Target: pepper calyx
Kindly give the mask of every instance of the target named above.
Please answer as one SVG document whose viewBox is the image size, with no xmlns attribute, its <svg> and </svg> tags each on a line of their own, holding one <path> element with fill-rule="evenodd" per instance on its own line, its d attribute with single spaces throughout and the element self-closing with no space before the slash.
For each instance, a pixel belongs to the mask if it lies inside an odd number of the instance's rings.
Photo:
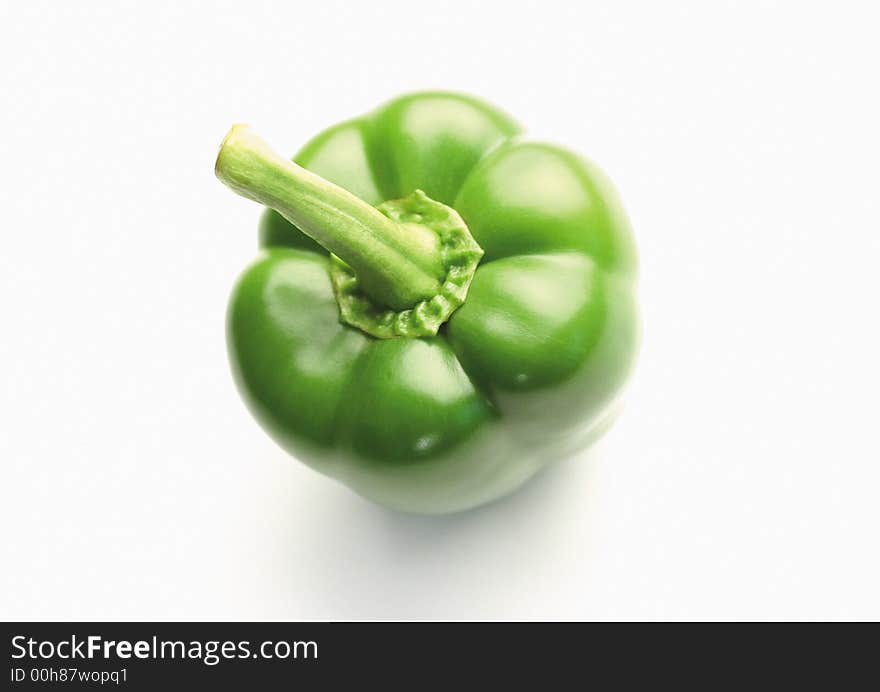
<svg viewBox="0 0 880 692">
<path fill-rule="evenodd" d="M 455 210 L 430 198 L 421 190 L 416 190 L 411 194 L 400 199 L 387 201 L 377 207 L 378 211 L 393 221 L 405 225 L 416 225 L 428 229 L 436 234 L 439 242 L 440 257 L 445 275 L 436 294 L 402 310 L 394 310 L 373 300 L 363 289 L 353 269 L 336 255 L 331 254 L 330 278 L 339 307 L 341 321 L 379 339 L 433 337 L 455 310 L 464 303 L 477 267 L 484 253 L 472 236 L 465 222 Z"/>
</svg>

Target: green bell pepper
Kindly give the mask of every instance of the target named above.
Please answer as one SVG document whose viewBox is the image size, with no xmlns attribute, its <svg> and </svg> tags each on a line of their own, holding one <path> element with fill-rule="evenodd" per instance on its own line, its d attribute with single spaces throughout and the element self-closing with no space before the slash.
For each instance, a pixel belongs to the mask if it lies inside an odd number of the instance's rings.
<svg viewBox="0 0 880 692">
<path fill-rule="evenodd" d="M 306 144 L 291 162 L 277 155 L 246 126 L 234 126 L 220 148 L 215 174 L 236 192 L 268 206 L 260 225 L 261 256 L 244 272 L 233 292 L 228 313 L 228 348 L 236 382 L 253 415 L 282 447 L 313 468 L 343 482 L 362 495 L 391 508 L 418 513 L 446 513 L 474 507 L 511 492 L 547 464 L 586 447 L 608 428 L 618 411 L 619 395 L 636 357 L 638 334 L 636 302 L 637 256 L 628 221 L 609 181 L 594 164 L 556 145 L 526 139 L 510 116 L 477 99 L 450 93 L 418 93 L 397 98 L 369 114 L 331 127 Z"/>
</svg>

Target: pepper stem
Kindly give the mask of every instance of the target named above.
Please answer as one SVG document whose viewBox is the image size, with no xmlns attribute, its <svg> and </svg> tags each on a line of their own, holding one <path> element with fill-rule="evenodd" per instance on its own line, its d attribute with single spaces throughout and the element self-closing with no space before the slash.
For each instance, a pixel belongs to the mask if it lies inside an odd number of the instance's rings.
<svg viewBox="0 0 880 692">
<path fill-rule="evenodd" d="M 437 235 L 415 224 L 405 224 L 391 219 L 349 192 L 280 156 L 246 125 L 234 125 L 222 142 L 215 166 L 215 173 L 219 179 L 237 193 L 274 209 L 303 232 L 352 268 L 363 291 L 376 301 L 396 310 L 404 310 L 438 293 L 445 274 Z"/>
</svg>

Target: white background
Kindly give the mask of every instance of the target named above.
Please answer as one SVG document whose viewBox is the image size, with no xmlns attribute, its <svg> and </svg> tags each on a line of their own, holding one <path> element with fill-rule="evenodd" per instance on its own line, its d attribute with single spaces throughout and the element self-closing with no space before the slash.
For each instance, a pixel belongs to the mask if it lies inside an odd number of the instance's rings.
<svg viewBox="0 0 880 692">
<path fill-rule="evenodd" d="M 879 618 L 880 355 L 880 164 L 877 23 L 874 3 L 528 3 L 358 3 L 230 3 L 3 3 L 0 13 L 0 456 L 2 460 L 0 614 L 5 619 L 238 619 L 343 618 L 789 619 Z M 257 206 L 233 195 L 212 177 L 215 150 L 231 122 L 248 121 L 281 150 L 291 153 L 316 132 L 405 90 L 448 87 L 481 95 L 517 116 L 536 135 L 564 143 L 600 162 L 616 183 L 632 218 L 641 250 L 645 341 L 623 419 L 593 451 L 548 470 L 517 495 L 483 509 L 447 518 L 406 517 L 372 505 L 285 456 L 252 421 L 234 389 L 225 354 L 223 318 L 232 281 L 255 254 Z"/>
</svg>

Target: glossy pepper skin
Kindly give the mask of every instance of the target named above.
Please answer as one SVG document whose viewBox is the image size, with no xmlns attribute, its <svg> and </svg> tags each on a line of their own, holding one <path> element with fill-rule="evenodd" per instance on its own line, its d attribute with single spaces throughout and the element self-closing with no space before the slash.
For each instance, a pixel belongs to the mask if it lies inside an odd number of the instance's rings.
<svg viewBox="0 0 880 692">
<path fill-rule="evenodd" d="M 278 443 L 301 461 L 382 505 L 409 512 L 440 514 L 471 508 L 511 492 L 547 464 L 590 445 L 615 419 L 622 387 L 636 359 L 638 332 L 636 301 L 637 257 L 629 224 L 610 182 L 593 163 L 557 145 L 528 140 L 510 117 L 480 100 L 458 94 L 433 92 L 402 96 L 366 115 L 331 127 L 304 145 L 293 161 L 374 206 L 422 190 L 430 198 L 455 208 L 484 252 L 466 297 L 433 338 L 375 338 L 343 322 L 331 283 L 329 252 L 273 210 L 266 210 L 260 224 L 260 255 L 244 272 L 233 291 L 228 312 L 228 348 L 235 380 L 253 415 Z"/>
</svg>

